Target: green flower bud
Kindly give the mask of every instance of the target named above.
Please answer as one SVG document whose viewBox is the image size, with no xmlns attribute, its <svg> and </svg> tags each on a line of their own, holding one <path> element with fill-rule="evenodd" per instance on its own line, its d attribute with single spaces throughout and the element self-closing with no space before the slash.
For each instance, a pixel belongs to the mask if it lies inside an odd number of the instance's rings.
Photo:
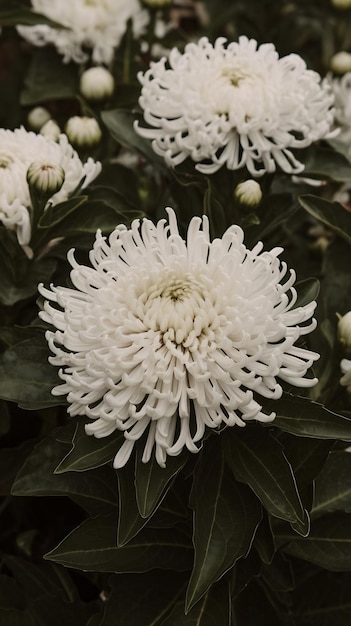
<svg viewBox="0 0 351 626">
<path fill-rule="evenodd" d="M 66 133 L 70 143 L 79 148 L 90 148 L 96 145 L 101 141 L 102 133 L 98 123 L 95 118 L 74 116 L 67 121 L 66 128 Z"/>
<path fill-rule="evenodd" d="M 243 205 L 253 208 L 257 206 L 261 202 L 262 196 L 262 191 L 260 186 L 258 182 L 252 179 L 249 179 L 238 184 L 234 191 L 234 197 Z"/>
<path fill-rule="evenodd" d="M 65 180 L 65 171 L 60 165 L 44 162 L 36 161 L 30 165 L 27 171 L 27 181 L 30 187 L 34 189 L 39 194 L 50 197 L 60 190 Z"/>
<path fill-rule="evenodd" d="M 115 82 L 113 76 L 106 68 L 99 66 L 95 67 L 92 67 L 83 72 L 80 79 L 80 92 L 88 101 L 101 101 L 111 97 L 114 91 Z"/>
</svg>

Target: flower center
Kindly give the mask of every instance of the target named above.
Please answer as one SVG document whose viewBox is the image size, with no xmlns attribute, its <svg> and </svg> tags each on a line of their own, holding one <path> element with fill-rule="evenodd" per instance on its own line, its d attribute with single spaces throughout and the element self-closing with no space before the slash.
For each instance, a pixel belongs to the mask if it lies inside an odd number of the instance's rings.
<svg viewBox="0 0 351 626">
<path fill-rule="evenodd" d="M 13 163 L 13 159 L 7 155 L 1 155 L 0 153 L 0 168 L 3 169 L 9 169 Z"/>
</svg>

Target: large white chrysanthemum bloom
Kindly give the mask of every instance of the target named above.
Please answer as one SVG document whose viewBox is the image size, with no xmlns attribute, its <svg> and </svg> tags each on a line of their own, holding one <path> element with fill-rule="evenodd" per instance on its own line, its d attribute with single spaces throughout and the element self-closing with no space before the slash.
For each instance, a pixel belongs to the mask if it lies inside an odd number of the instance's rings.
<svg viewBox="0 0 351 626">
<path fill-rule="evenodd" d="M 50 203 L 54 205 L 67 199 L 84 177 L 83 187 L 87 186 L 99 173 L 102 165 L 90 158 L 83 164 L 65 135 L 61 134 L 57 142 L 23 128 L 12 130 L 0 129 L 0 220 L 7 228 L 16 230 L 19 243 L 25 247 L 30 241 L 31 233 L 30 211 L 32 206 L 29 189 L 26 177 L 29 166 L 34 162 L 49 166 L 60 166 L 64 171 L 65 178 L 61 189 L 50 198 Z"/>
<path fill-rule="evenodd" d="M 204 173 L 214 173 L 223 165 L 232 170 L 246 166 L 252 177 L 275 171 L 277 165 L 288 174 L 301 172 L 305 167 L 297 159 L 292 149 L 305 147 L 328 134 L 333 121 L 333 95 L 328 81 L 321 82 L 318 73 L 307 69 L 304 60 L 294 53 L 280 59 L 272 43 L 258 46 L 255 40 L 242 36 L 238 42 L 232 42 L 225 48 L 225 38 L 218 38 L 213 46 L 206 37 L 186 46 L 183 55 L 174 47 L 167 62 L 165 58 L 151 65 L 145 74 L 139 73 L 142 90 L 139 102 L 144 111 L 144 120 L 152 128 L 142 128 L 136 123 L 135 127 L 139 134 L 152 140 L 153 150 L 166 159 L 167 165 L 176 166 L 189 157 L 199 164 L 195 168 Z"/>
<path fill-rule="evenodd" d="M 195 217 L 190 222 L 186 242 L 179 235 L 174 211 L 168 208 L 169 222 L 161 219 L 155 226 L 149 219 L 133 221 L 130 229 L 119 225 L 107 240 L 99 231 L 90 258 L 92 267 L 78 265 L 72 249 L 67 255 L 73 268 L 70 276 L 74 288 L 39 286 L 40 293 L 47 299 L 40 318 L 57 329 L 46 334 L 49 346 L 54 355 L 49 362 L 60 367 L 59 376 L 64 382 L 53 389 L 53 395 L 67 395 L 70 415 L 86 415 L 94 421 L 86 426 L 87 434 L 104 437 L 116 430 L 124 431 L 125 441 L 114 459 L 114 468 L 122 467 L 127 461 L 136 440 L 147 432 L 143 461 L 149 461 L 155 446 L 156 461 L 164 467 L 167 455 L 176 456 L 186 447 L 190 452 L 197 452 L 206 428 L 216 428 L 221 425 L 242 426 L 250 419 L 269 423 L 276 415 L 263 413 L 258 396 L 274 399 L 281 397 L 282 389 L 276 377 L 296 386 L 309 387 L 317 380 L 303 378 L 318 354 L 294 345 L 297 339 L 315 328 L 315 320 L 309 321 L 315 308 L 315 302 L 293 309 L 296 299 L 294 287 L 295 275 L 279 258 L 281 247 L 264 253 L 260 242 L 250 251 L 243 245 L 243 232 L 239 226 L 231 226 L 221 238 L 210 242 L 208 219 Z"/>
<path fill-rule="evenodd" d="M 17 26 L 18 30 L 22 36 L 36 46 L 54 44 L 58 51 L 64 58 L 64 62 L 74 61 L 78 63 L 84 63 L 88 58 L 87 49 L 91 49 L 92 62 L 109 64 L 113 57 L 114 50 L 119 44 L 126 30 L 128 20 L 132 19 L 133 32 L 135 37 L 141 36 L 149 20 L 148 12 L 142 8 L 139 0 L 32 0 L 32 9 L 63 25 L 65 29 L 58 29 L 40 24 L 33 26 Z"/>
</svg>

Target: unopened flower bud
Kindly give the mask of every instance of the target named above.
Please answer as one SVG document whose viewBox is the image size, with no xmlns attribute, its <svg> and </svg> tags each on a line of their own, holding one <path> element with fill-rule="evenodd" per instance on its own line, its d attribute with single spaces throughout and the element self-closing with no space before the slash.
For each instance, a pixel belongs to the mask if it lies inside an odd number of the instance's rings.
<svg viewBox="0 0 351 626">
<path fill-rule="evenodd" d="M 351 0 L 332 0 L 332 2 L 333 6 L 339 9 L 346 9 L 351 8 Z"/>
<path fill-rule="evenodd" d="M 27 181 L 30 187 L 31 187 L 41 194 L 52 196 L 60 190 L 65 180 L 65 171 L 60 165 L 44 162 L 36 161 L 30 165 L 27 171 Z"/>
<path fill-rule="evenodd" d="M 95 118 L 74 116 L 67 121 L 66 128 L 66 133 L 70 143 L 79 148 L 89 148 L 98 144 L 102 137 L 102 133 L 98 123 Z"/>
<path fill-rule="evenodd" d="M 252 208 L 257 206 L 260 202 L 262 198 L 262 191 L 260 185 L 254 179 L 249 179 L 238 184 L 234 191 L 234 195 L 237 200 L 242 204 Z"/>
<path fill-rule="evenodd" d="M 351 353 L 351 310 L 343 316 L 338 315 L 339 318 L 337 332 L 338 338 L 344 349 L 346 353 Z"/>
<path fill-rule="evenodd" d="M 32 109 L 28 114 L 27 118 L 28 124 L 31 129 L 35 131 L 39 131 L 43 126 L 47 122 L 51 119 L 51 115 L 48 110 L 43 107 L 38 106 Z"/>
<path fill-rule="evenodd" d="M 44 124 L 40 130 L 40 134 L 47 138 L 47 139 L 51 139 L 53 141 L 58 142 L 61 132 L 61 130 L 57 123 L 54 120 L 50 119 Z"/>
<path fill-rule="evenodd" d="M 111 73 L 106 68 L 99 66 L 95 67 L 92 67 L 83 72 L 80 79 L 80 92 L 88 101 L 101 101 L 111 97 L 114 91 L 114 79 Z"/>
<path fill-rule="evenodd" d="M 330 68 L 334 73 L 339 74 L 344 74 L 347 72 L 351 71 L 351 55 L 349 52 L 341 51 L 333 56 L 330 61 Z"/>
</svg>

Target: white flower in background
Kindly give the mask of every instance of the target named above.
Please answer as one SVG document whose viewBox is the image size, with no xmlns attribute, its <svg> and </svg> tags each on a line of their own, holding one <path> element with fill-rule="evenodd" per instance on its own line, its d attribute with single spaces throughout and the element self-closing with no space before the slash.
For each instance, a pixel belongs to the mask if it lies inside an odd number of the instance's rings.
<svg viewBox="0 0 351 626">
<path fill-rule="evenodd" d="M 113 75 L 104 67 L 96 66 L 98 67 L 91 67 L 83 72 L 80 78 L 80 92 L 88 101 L 100 101 L 105 99 L 111 97 L 114 91 L 114 87 L 115 83 Z"/>
<path fill-rule="evenodd" d="M 98 144 L 103 136 L 99 125 L 96 119 L 94 118 L 83 116 L 72 116 L 67 122 L 65 130 L 69 141 L 75 146 L 81 148 L 89 148 Z"/>
<path fill-rule="evenodd" d="M 58 143 L 46 138 L 39 134 L 20 128 L 13 131 L 0 128 L 0 220 L 7 228 L 16 230 L 19 243 L 24 246 L 30 242 L 31 234 L 30 216 L 31 202 L 28 184 L 26 178 L 28 169 L 31 164 L 39 160 L 43 163 L 49 163 L 53 166 L 60 166 L 64 170 L 65 179 L 60 191 L 51 197 L 50 203 L 55 204 L 66 200 L 84 178 L 83 187 L 87 186 L 99 173 L 102 165 L 90 158 L 83 164 L 70 144 L 66 136 L 62 134 Z"/>
<path fill-rule="evenodd" d="M 50 119 L 42 126 L 40 130 L 40 134 L 49 139 L 53 141 L 58 142 L 60 138 L 61 132 L 61 130 L 57 123 L 52 119 Z"/>
<path fill-rule="evenodd" d="M 46 123 L 51 119 L 51 115 L 47 109 L 39 106 L 34 108 L 28 113 L 27 120 L 28 124 L 33 131 L 39 131 L 45 123 Z"/>
<path fill-rule="evenodd" d="M 142 128 L 136 124 L 136 129 L 139 134 L 152 140 L 152 146 L 156 153 L 164 157 L 168 165 L 174 167 L 189 157 L 199 164 L 195 168 L 204 173 L 214 173 L 223 165 L 232 170 L 246 166 L 252 176 L 275 171 L 277 165 L 287 173 L 299 173 L 304 169 L 291 150 L 305 147 L 328 134 L 333 121 L 333 97 L 328 81 L 321 82 L 318 73 L 307 69 L 304 60 L 294 53 L 280 59 L 272 43 L 258 46 L 255 40 L 243 36 L 226 47 L 224 38 L 218 38 L 213 46 L 205 36 L 197 43 L 188 44 L 183 55 L 175 47 L 169 55 L 169 67 L 165 58 L 152 64 L 145 74 L 139 73 L 142 90 L 139 102 L 144 111 L 144 120 L 152 128 Z"/>
<path fill-rule="evenodd" d="M 351 394 L 351 360 L 347 359 L 342 359 L 340 365 L 343 376 L 341 377 L 340 382 L 341 385 L 347 387 L 347 391 Z"/>
<path fill-rule="evenodd" d="M 25 26 L 17 26 L 18 30 L 22 36 L 34 45 L 41 46 L 48 44 L 54 44 L 59 52 L 64 58 L 64 62 L 74 61 L 79 64 L 87 61 L 89 57 L 86 50 L 91 48 L 91 56 L 94 63 L 101 63 L 108 64 L 112 61 L 114 50 L 118 47 L 127 27 L 128 20 L 132 18 L 132 25 L 134 36 L 139 37 L 144 31 L 149 19 L 148 11 L 143 10 L 139 0 L 32 0 L 32 9 L 63 25 L 65 29 L 56 29 L 45 25 Z"/>
<path fill-rule="evenodd" d="M 234 191 L 234 196 L 240 203 L 249 207 L 256 207 L 261 201 L 262 197 L 262 193 L 261 186 L 255 180 L 249 179 L 238 184 Z"/>
<path fill-rule="evenodd" d="M 115 457 L 114 468 L 121 467 L 127 462 L 136 440 L 148 432 L 142 461 L 150 460 L 154 447 L 157 462 L 164 467 L 167 455 L 176 456 L 186 447 L 190 452 L 197 452 L 206 428 L 217 428 L 221 425 L 242 426 L 250 419 L 269 423 L 276 415 L 263 412 L 258 396 L 273 399 L 281 397 L 282 389 L 276 378 L 300 387 L 309 387 L 318 381 L 303 378 L 318 354 L 294 345 L 298 338 L 316 328 L 315 320 L 310 321 L 316 302 L 292 309 L 296 301 L 295 273 L 279 260 L 280 247 L 264 253 L 260 242 L 250 251 L 243 245 L 243 232 L 239 226 L 231 226 L 221 238 L 210 242 L 208 218 L 194 217 L 189 224 L 186 242 L 179 236 L 176 217 L 172 209 L 168 209 L 169 221 L 161 220 L 155 225 L 148 219 L 133 221 L 130 229 L 119 225 L 107 240 L 99 230 L 90 257 L 92 268 L 78 264 L 71 249 L 67 256 L 73 268 L 70 275 L 73 288 L 51 286 L 50 290 L 40 285 L 40 292 L 47 300 L 39 317 L 56 328 L 45 335 L 54 357 L 49 357 L 52 364 L 60 367 L 59 375 L 63 383 L 53 389 L 53 395 L 67 395 L 70 415 L 86 415 L 94 421 L 86 426 L 86 432 L 99 438 L 107 436 L 116 430 L 124 431 L 125 441 Z"/>
<path fill-rule="evenodd" d="M 329 66 L 331 70 L 337 74 L 344 74 L 351 71 L 351 54 L 345 51 L 341 51 L 332 56 L 330 61 Z"/>
<path fill-rule="evenodd" d="M 351 310 L 343 316 L 338 315 L 339 318 L 337 331 L 338 339 L 347 353 L 351 353 Z"/>
</svg>

